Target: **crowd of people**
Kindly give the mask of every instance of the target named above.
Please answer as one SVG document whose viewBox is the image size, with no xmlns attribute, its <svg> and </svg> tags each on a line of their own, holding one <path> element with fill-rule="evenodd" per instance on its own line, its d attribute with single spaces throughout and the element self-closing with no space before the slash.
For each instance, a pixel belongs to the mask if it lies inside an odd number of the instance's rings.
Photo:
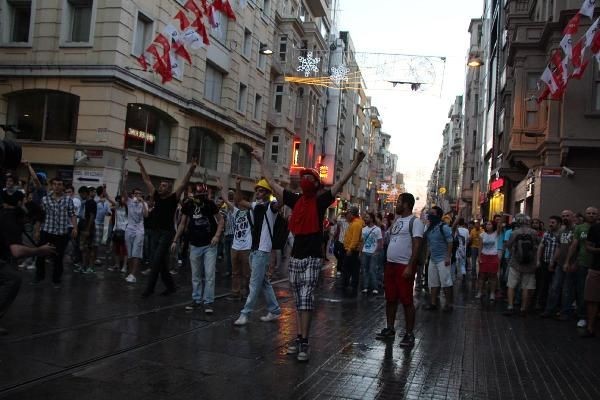
<svg viewBox="0 0 600 400">
<path fill-rule="evenodd" d="M 592 337 L 600 298 L 600 228 L 597 209 L 589 207 L 581 218 L 568 209 L 544 223 L 520 213 L 513 218 L 499 214 L 489 221 L 466 221 L 435 207 L 414 216 L 415 198 L 409 193 L 400 194 L 393 214 L 362 212 L 354 205 L 330 220 L 325 215 L 344 184 L 348 181 L 364 157 L 361 152 L 341 179 L 332 188 L 324 189 L 317 171 L 307 168 L 300 171 L 300 194 L 284 189 L 272 176 L 259 152 L 252 152 L 261 167 L 262 178 L 256 182 L 252 200 L 243 194 L 240 177 L 235 180 L 236 189 L 223 193 L 220 181 L 212 192 L 205 183 L 189 183 L 197 165 L 194 161 L 176 189 L 166 180 L 154 186 L 141 160 L 137 160 L 145 188 L 127 189 L 127 170 L 117 196 L 113 200 L 104 186 L 73 188 L 58 177 L 49 180 L 25 162 L 30 174 L 30 183 L 19 182 L 13 175 L 7 175 L 2 193 L 2 264 L 17 260 L 18 268 L 35 270 L 34 285 L 44 282 L 48 257 L 53 265 L 52 284 L 60 289 L 65 255 L 69 254 L 74 273 L 94 274 L 99 250 L 107 237 L 112 261 L 106 271 L 121 273 L 128 284 L 136 285 L 141 274 L 148 275 L 142 297 L 153 296 L 160 275 L 164 288 L 161 295 L 170 295 L 177 290 L 172 275 L 189 262 L 192 286 L 191 301 L 185 310 L 212 314 L 215 310 L 215 277 L 218 258 L 224 257 L 225 274 L 231 275 L 231 292 L 227 299 L 244 303 L 234 326 L 247 325 L 262 293 L 268 312 L 259 319 L 264 322 L 276 321 L 282 313 L 270 279 L 277 269 L 288 268 L 290 286 L 296 305 L 297 338 L 286 349 L 301 361 L 309 360 L 309 337 L 320 271 L 329 251 L 336 257 L 339 284 L 348 296 L 385 294 L 387 325 L 376 337 L 383 340 L 395 337 L 395 320 L 399 304 L 404 308 L 405 326 L 401 346 L 412 346 L 415 320 L 414 290 L 428 290 L 430 300 L 423 310 L 452 312 L 455 285 L 473 279 L 476 299 L 491 303 L 506 298 L 505 316 L 538 311 L 541 316 L 567 320 L 576 317 L 584 337 Z M 7 310 L 19 291 L 22 276 L 4 265 L 0 269 L 0 318 Z M 174 267 L 170 261 L 170 254 L 178 257 Z"/>
</svg>

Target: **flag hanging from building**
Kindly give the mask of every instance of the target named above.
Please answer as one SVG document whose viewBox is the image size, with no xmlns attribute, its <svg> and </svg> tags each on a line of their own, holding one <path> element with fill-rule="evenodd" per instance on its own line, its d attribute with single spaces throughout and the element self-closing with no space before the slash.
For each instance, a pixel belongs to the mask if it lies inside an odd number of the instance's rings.
<svg viewBox="0 0 600 400">
<path fill-rule="evenodd" d="M 584 0 L 584 1 L 580 9 L 579 13 L 588 17 L 591 19 L 593 18 L 594 11 L 596 4 L 596 0 Z"/>
</svg>

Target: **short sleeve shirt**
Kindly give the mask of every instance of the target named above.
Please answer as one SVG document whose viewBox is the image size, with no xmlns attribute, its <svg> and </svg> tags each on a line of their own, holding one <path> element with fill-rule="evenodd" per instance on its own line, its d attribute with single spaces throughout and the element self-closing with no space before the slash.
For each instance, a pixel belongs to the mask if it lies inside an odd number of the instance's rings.
<svg viewBox="0 0 600 400">
<path fill-rule="evenodd" d="M 442 224 L 437 224 L 428 228 L 425 236 L 426 236 L 432 260 L 437 263 L 444 261 L 448 253 L 448 244 L 453 242 L 451 227 L 444 223 Z"/>
<path fill-rule="evenodd" d="M 577 264 L 583 266 L 589 266 L 591 262 L 591 257 L 588 251 L 586 250 L 585 245 L 590 227 L 590 223 L 584 223 L 577 226 L 574 231 L 574 239 L 578 240 L 577 259 Z"/>
<path fill-rule="evenodd" d="M 127 206 L 128 210 L 127 217 L 127 226 L 126 230 L 131 232 L 140 233 L 144 233 L 144 202 L 136 200 L 129 198 L 127 201 Z"/>
<path fill-rule="evenodd" d="M 237 251 L 250 250 L 252 246 L 252 238 L 250 225 L 249 218 L 249 210 L 242 210 L 237 207 L 233 209 L 232 217 L 231 218 L 234 229 L 233 230 L 234 234 L 232 248 Z"/>
<path fill-rule="evenodd" d="M 165 198 L 161 198 L 156 190 L 154 193 L 154 204 L 153 214 L 155 229 L 163 230 L 172 232 L 174 229 L 174 218 L 178 204 L 176 193 L 172 193 Z"/>
<path fill-rule="evenodd" d="M 22 230 L 18 221 L 17 209 L 0 209 L 0 217 L 2 221 L 2 229 L 0 229 L 0 260 L 9 261 L 11 254 L 10 249 L 10 245 L 17 244 L 21 244 Z"/>
<path fill-rule="evenodd" d="M 398 263 L 406 265 L 408 264 L 412 255 L 412 238 L 414 237 L 418 237 L 422 238 L 424 234 L 424 226 L 421 220 L 417 218 L 414 219 L 412 237 L 409 228 L 410 222 L 414 217 L 412 215 L 403 218 L 399 217 L 395 220 L 390 232 L 390 242 L 388 247 L 387 258 L 388 262 Z"/>
<path fill-rule="evenodd" d="M 379 227 L 375 226 L 369 227 L 367 226 L 362 229 L 363 253 L 373 254 L 377 249 L 378 241 L 383 239 L 382 231 Z"/>
<path fill-rule="evenodd" d="M 184 206 L 182 210 L 183 214 L 188 217 L 188 237 L 191 245 L 198 247 L 202 247 L 210 245 L 212 239 L 216 233 L 217 227 L 215 216 L 219 211 L 215 203 L 210 200 L 208 200 L 203 203 L 199 203 L 195 201 L 191 201 Z"/>
</svg>

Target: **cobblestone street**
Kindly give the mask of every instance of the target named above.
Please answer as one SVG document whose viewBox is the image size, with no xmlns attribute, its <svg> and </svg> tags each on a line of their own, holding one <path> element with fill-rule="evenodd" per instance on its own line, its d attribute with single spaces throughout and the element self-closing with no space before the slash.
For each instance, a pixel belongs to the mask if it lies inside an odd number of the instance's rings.
<svg viewBox="0 0 600 400">
<path fill-rule="evenodd" d="M 255 313 L 250 324 L 241 328 L 232 326 L 242 304 L 217 300 L 214 316 L 183 310 L 191 288 L 183 271 L 178 276 L 180 288 L 175 297 L 154 297 L 143 301 L 139 296 L 144 285 L 126 286 L 117 273 L 100 272 L 97 277 L 71 275 L 62 290 L 26 285 L 5 321 L 12 334 L 0 340 L 0 397 L 10 399 L 139 399 L 247 398 L 314 399 L 328 398 L 345 399 L 423 399 L 600 399 L 600 343 L 597 339 L 585 340 L 578 338 L 574 324 L 530 317 L 508 319 L 500 314 L 501 304 L 491 310 L 472 299 L 466 286 L 457 291 L 460 303 L 452 314 L 421 311 L 424 295 L 417 295 L 420 304 L 417 316 L 416 345 L 412 350 L 404 350 L 395 342 L 385 343 L 375 340 L 373 335 L 385 325 L 383 297 L 344 297 L 335 287 L 334 269 L 323 270 L 320 304 L 311 341 L 311 358 L 308 364 L 299 364 L 294 357 L 285 355 L 285 344 L 294 337 L 293 304 L 285 280 L 277 281 L 276 290 L 283 309 L 283 316 L 277 323 L 264 323 L 257 320 L 264 310 Z M 224 297 L 227 279 L 219 281 L 217 294 Z"/>
</svg>

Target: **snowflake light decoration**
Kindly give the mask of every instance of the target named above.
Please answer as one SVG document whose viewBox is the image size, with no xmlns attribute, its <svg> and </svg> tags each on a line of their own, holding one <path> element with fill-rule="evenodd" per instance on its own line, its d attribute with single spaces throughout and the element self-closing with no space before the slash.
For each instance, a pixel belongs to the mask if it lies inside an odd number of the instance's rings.
<svg viewBox="0 0 600 400">
<path fill-rule="evenodd" d="M 338 67 L 332 67 L 331 70 L 330 80 L 338 85 L 342 82 L 348 82 L 348 75 L 350 71 L 350 69 L 344 64 L 342 64 Z"/>
<path fill-rule="evenodd" d="M 383 183 L 381 186 L 381 190 L 385 192 L 386 191 L 389 189 L 389 185 L 387 183 Z"/>
<path fill-rule="evenodd" d="M 300 64 L 297 68 L 297 72 L 304 72 L 305 77 L 307 77 L 313 72 L 319 72 L 318 65 L 320 62 L 320 58 L 313 58 L 313 52 L 308 52 L 306 57 L 300 56 L 298 58 Z"/>
</svg>

